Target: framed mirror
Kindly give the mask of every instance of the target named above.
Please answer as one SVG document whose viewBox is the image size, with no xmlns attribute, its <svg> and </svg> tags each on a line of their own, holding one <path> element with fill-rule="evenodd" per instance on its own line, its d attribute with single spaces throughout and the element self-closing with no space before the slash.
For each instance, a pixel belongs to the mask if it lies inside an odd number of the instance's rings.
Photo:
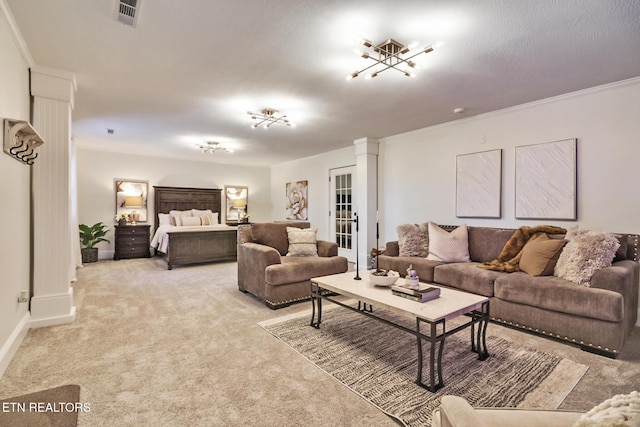
<svg viewBox="0 0 640 427">
<path fill-rule="evenodd" d="M 147 209 L 148 187 L 148 181 L 135 181 L 133 180 L 115 179 L 116 215 L 117 220 L 126 219 L 127 223 L 134 224 L 140 222 L 147 222 Z"/>
<path fill-rule="evenodd" d="M 231 186 L 225 186 L 226 214 L 226 222 L 237 223 L 248 222 L 248 187 L 244 186 Z"/>
</svg>

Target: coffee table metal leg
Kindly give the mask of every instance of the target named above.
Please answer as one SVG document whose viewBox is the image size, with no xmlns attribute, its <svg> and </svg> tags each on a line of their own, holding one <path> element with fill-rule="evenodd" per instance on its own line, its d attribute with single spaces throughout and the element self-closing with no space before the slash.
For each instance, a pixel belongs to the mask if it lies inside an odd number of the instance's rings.
<svg viewBox="0 0 640 427">
<path fill-rule="evenodd" d="M 489 357 L 486 342 L 486 334 L 489 318 L 489 303 L 488 301 L 481 307 L 480 311 L 476 311 L 472 312 L 473 320 L 471 327 L 471 350 L 478 354 L 478 360 L 484 360 Z M 475 322 L 478 322 L 477 332 L 475 328 Z"/>
<path fill-rule="evenodd" d="M 489 318 L 489 300 L 482 305 L 481 311 L 481 318 L 478 329 L 478 359 L 483 360 L 488 359 L 489 355 L 486 343 L 486 334 Z"/>
<path fill-rule="evenodd" d="M 420 319 L 416 319 L 416 333 L 418 349 L 418 371 L 416 383 L 434 393 L 445 385 L 442 380 L 442 356 L 444 347 L 445 331 L 445 325 L 444 321 L 434 322 L 428 322 Z M 422 380 L 423 362 L 423 356 L 422 339 L 428 339 L 420 334 L 420 325 L 421 321 L 430 324 L 430 334 L 428 338 L 430 343 L 429 366 L 429 374 L 430 380 L 429 384 L 425 384 Z M 438 337 L 437 328 L 439 323 L 442 323 L 443 333 Z M 436 357 L 436 345 L 437 347 L 437 360 Z M 437 383 L 436 380 L 436 369 L 437 371 Z"/>
<path fill-rule="evenodd" d="M 315 327 L 313 328 L 319 329 L 321 321 L 322 313 L 322 302 L 321 289 L 316 283 L 312 283 L 311 295 L 312 309 L 312 317 L 310 322 L 310 326 Z M 314 321 L 316 317 L 316 305 L 317 307 L 317 321 Z"/>
<path fill-rule="evenodd" d="M 373 312 L 373 307 L 372 305 L 365 302 L 358 301 L 358 311 L 362 311 Z"/>
</svg>

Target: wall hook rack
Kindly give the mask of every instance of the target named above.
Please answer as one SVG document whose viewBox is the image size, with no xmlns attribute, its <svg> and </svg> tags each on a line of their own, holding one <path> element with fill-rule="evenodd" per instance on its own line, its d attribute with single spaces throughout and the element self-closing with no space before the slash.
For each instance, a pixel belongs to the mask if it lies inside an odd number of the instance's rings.
<svg viewBox="0 0 640 427">
<path fill-rule="evenodd" d="M 3 148 L 5 153 L 19 161 L 28 165 L 33 165 L 34 161 L 38 155 L 34 150 L 45 142 L 34 129 L 29 122 L 21 120 L 4 119 L 4 141 Z"/>
</svg>

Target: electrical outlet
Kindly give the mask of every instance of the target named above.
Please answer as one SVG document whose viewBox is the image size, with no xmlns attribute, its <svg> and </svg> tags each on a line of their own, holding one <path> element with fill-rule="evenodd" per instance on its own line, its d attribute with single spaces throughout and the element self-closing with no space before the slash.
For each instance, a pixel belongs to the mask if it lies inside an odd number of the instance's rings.
<svg viewBox="0 0 640 427">
<path fill-rule="evenodd" d="M 29 291 L 20 291 L 18 298 L 18 302 L 21 303 L 27 303 L 29 300 Z"/>
</svg>

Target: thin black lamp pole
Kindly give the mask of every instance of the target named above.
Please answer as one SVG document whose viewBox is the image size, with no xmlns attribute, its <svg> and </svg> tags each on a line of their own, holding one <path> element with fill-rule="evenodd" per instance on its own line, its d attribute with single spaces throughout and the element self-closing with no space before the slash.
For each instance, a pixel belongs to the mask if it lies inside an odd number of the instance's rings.
<svg viewBox="0 0 640 427">
<path fill-rule="evenodd" d="M 376 256 L 376 271 L 380 271 L 379 266 L 379 248 L 378 250 L 379 244 L 379 224 L 378 213 L 376 210 L 376 246 L 375 250 Z"/>
<path fill-rule="evenodd" d="M 355 217 L 354 221 L 356 226 L 356 275 L 353 280 L 361 280 L 361 278 L 359 275 L 359 252 L 358 243 L 359 221 L 357 213 L 354 212 L 354 217 Z"/>
</svg>

